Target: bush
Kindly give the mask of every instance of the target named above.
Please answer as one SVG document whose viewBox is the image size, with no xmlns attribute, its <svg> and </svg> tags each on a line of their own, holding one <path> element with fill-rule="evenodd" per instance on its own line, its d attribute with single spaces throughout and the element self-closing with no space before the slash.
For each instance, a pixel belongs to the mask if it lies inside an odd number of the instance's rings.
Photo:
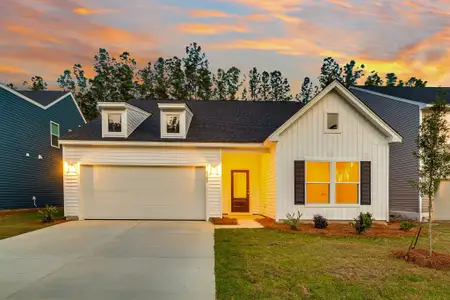
<svg viewBox="0 0 450 300">
<path fill-rule="evenodd" d="M 286 220 L 284 220 L 284 223 L 288 225 L 291 229 L 296 230 L 298 230 L 298 226 L 302 215 L 298 210 L 297 215 L 294 213 L 287 213 L 286 216 Z"/>
<path fill-rule="evenodd" d="M 405 231 L 410 231 L 412 228 L 417 226 L 417 224 L 411 221 L 403 221 L 401 222 L 400 223 L 400 230 Z"/>
<path fill-rule="evenodd" d="M 56 213 L 57 214 L 58 211 L 56 207 L 54 206 L 52 206 L 46 205 L 46 207 L 38 211 L 39 219 L 44 223 L 50 223 L 54 221 L 54 217 Z"/>
<path fill-rule="evenodd" d="M 348 224 L 354 228 L 357 234 L 360 234 L 364 232 L 369 228 L 372 227 L 373 220 L 372 215 L 371 213 L 360 213 L 360 215 Z"/>
<path fill-rule="evenodd" d="M 327 227 L 328 225 L 328 220 L 324 217 L 319 214 L 315 214 L 313 219 L 314 223 L 314 227 L 319 229 L 323 229 Z"/>
</svg>

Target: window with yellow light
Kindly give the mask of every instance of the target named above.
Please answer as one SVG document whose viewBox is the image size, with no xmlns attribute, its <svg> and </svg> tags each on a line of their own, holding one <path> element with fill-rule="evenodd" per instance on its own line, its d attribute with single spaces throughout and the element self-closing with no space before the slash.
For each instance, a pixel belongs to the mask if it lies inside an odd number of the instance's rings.
<svg viewBox="0 0 450 300">
<path fill-rule="evenodd" d="M 329 204 L 330 170 L 330 162 L 319 162 L 307 161 L 306 164 L 306 202 L 309 204 Z"/>
<path fill-rule="evenodd" d="M 336 181 L 336 204 L 359 204 L 359 163 L 357 162 L 336 162 L 335 183 Z"/>
</svg>

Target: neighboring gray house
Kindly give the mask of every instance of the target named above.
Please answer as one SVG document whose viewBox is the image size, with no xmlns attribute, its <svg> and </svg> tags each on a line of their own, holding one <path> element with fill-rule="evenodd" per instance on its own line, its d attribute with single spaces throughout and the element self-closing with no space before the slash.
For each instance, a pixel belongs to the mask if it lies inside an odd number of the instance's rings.
<svg viewBox="0 0 450 300">
<path fill-rule="evenodd" d="M 355 95 L 403 136 L 403 143 L 390 144 L 389 204 L 391 216 L 400 215 L 404 217 L 418 219 L 420 215 L 424 217 L 428 211 L 428 200 L 422 198 L 410 182 L 418 180 L 419 161 L 411 154 L 417 150 L 416 142 L 423 113 L 427 111 L 429 105 L 436 100 L 437 87 L 418 88 L 404 87 L 375 87 L 357 86 L 350 89 Z M 434 218 L 438 220 L 450 220 L 450 198 L 450 181 L 443 180 L 437 195 L 435 203 Z M 445 99 L 450 103 L 450 92 Z"/>
</svg>

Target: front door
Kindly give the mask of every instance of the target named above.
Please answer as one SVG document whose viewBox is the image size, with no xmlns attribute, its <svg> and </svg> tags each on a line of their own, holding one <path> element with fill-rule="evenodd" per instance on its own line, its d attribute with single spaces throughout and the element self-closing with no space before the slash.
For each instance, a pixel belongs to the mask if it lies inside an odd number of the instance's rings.
<svg viewBox="0 0 450 300">
<path fill-rule="evenodd" d="M 231 212 L 249 212 L 249 170 L 231 170 Z"/>
</svg>

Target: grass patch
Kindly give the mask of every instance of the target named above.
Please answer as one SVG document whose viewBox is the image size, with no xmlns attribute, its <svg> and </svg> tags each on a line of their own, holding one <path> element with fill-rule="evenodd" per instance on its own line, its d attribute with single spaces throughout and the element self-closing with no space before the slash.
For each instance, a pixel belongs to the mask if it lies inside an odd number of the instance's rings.
<svg viewBox="0 0 450 300">
<path fill-rule="evenodd" d="M 412 237 L 392 238 L 371 238 L 331 237 L 296 234 L 267 229 L 232 229 L 232 230 L 215 230 L 215 264 L 217 299 L 354 299 L 448 299 L 450 294 L 450 272 L 422 268 L 393 257 L 392 249 L 407 249 Z M 439 224 L 434 227 L 435 249 L 446 253 L 450 252 L 450 224 Z M 418 247 L 426 248 L 427 238 L 424 234 L 419 241 Z"/>
<path fill-rule="evenodd" d="M 38 213 L 35 209 L 35 211 L 29 211 L 17 212 L 17 213 L 13 211 L 9 214 L 4 214 L 0 215 L 0 239 L 2 239 L 22 234 L 27 232 L 36 230 L 60 223 L 60 220 L 52 223 L 43 223 L 39 221 Z M 63 209 L 58 209 L 58 212 L 55 216 L 56 219 L 60 219 L 64 216 Z"/>
</svg>

